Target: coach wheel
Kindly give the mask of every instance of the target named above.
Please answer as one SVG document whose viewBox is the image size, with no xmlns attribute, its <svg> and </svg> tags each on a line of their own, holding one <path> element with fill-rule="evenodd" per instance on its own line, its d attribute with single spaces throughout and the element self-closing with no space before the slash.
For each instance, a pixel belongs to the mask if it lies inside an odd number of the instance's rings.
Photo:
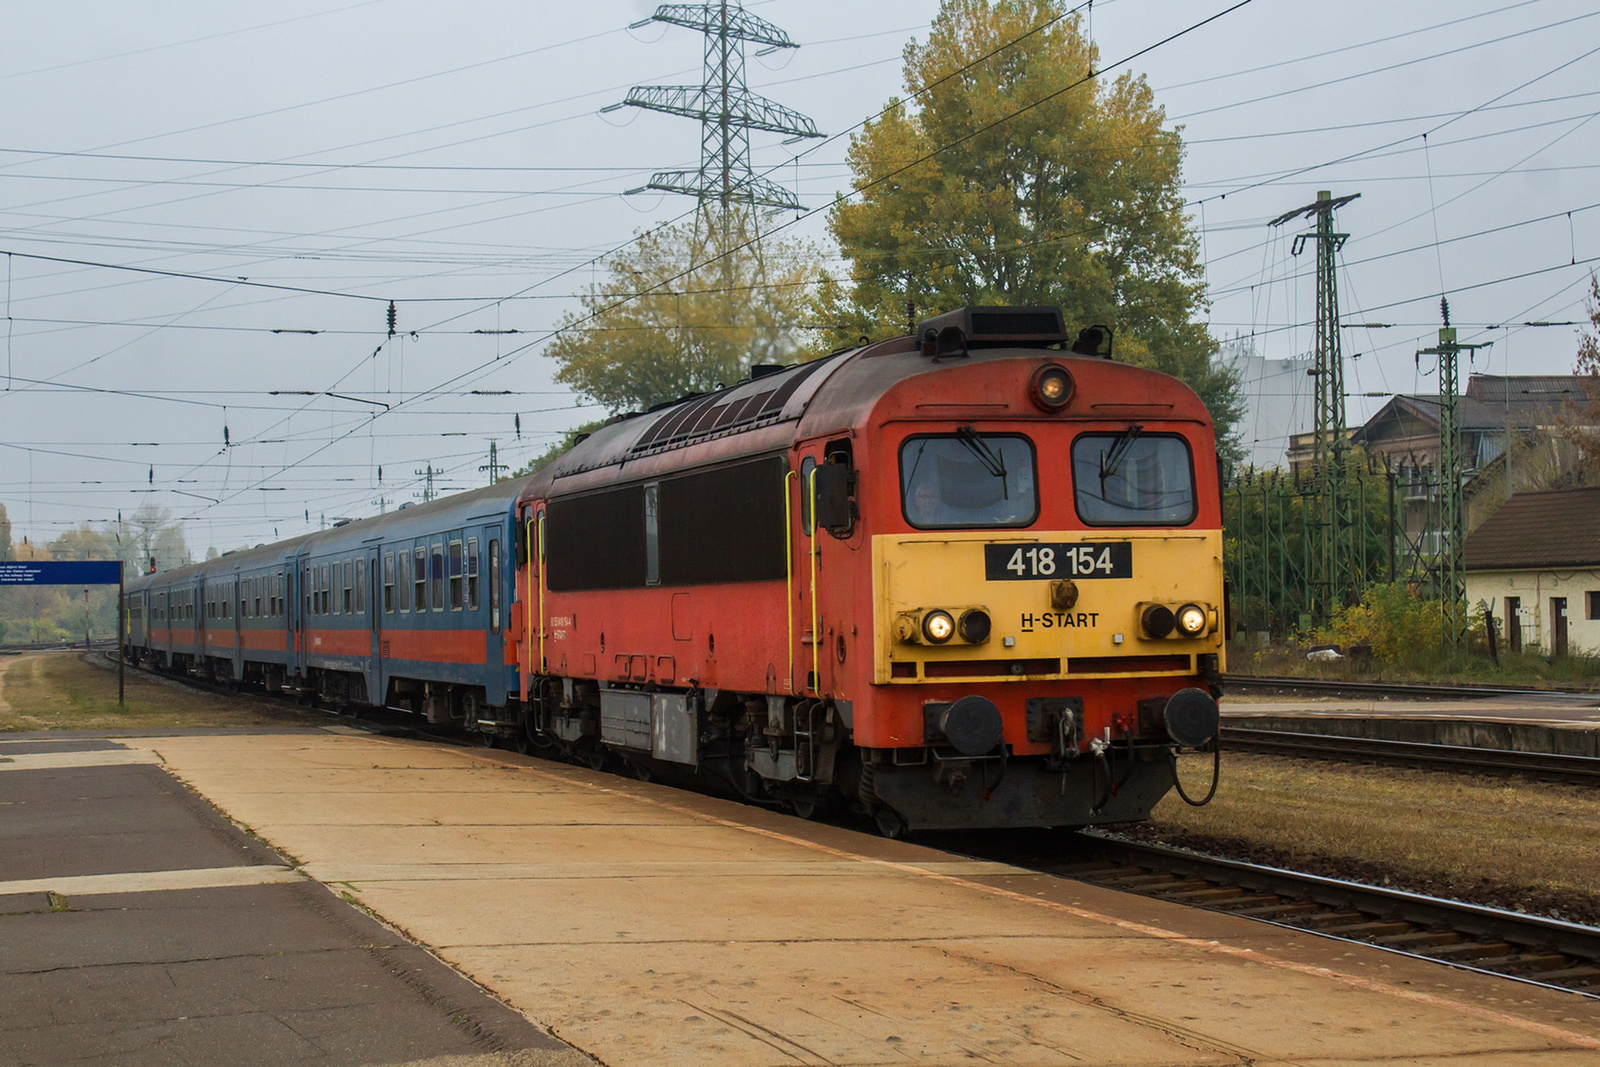
<svg viewBox="0 0 1600 1067">
<path fill-rule="evenodd" d="M 607 751 L 597 746 L 592 748 L 582 757 L 590 768 L 595 771 L 603 770 L 607 761 Z"/>
<path fill-rule="evenodd" d="M 497 746 L 498 736 L 496 731 L 491 729 L 487 730 L 480 730 L 480 737 L 483 747 L 493 749 Z"/>
<path fill-rule="evenodd" d="M 640 764 L 634 763 L 631 767 L 636 778 L 642 782 L 650 782 L 653 776 L 650 770 L 646 767 Z"/>
<path fill-rule="evenodd" d="M 899 813 L 888 807 L 880 807 L 875 814 L 875 820 L 880 833 L 885 837 L 892 840 L 901 838 L 905 835 L 907 828 L 904 820 Z"/>
<path fill-rule="evenodd" d="M 819 810 L 819 803 L 814 799 L 795 799 L 790 801 L 790 805 L 795 815 L 800 819 L 809 821 L 815 818 Z"/>
</svg>

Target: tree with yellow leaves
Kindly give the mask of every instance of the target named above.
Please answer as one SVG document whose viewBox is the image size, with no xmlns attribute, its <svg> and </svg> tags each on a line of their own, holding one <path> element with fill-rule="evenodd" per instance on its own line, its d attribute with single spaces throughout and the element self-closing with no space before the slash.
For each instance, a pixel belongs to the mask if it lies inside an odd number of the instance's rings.
<svg viewBox="0 0 1600 1067">
<path fill-rule="evenodd" d="M 944 0 L 926 40 L 904 49 L 905 102 L 895 101 L 853 138 L 849 154 L 856 196 L 835 203 L 829 228 L 849 262 L 848 279 L 827 279 L 820 288 L 818 314 L 839 344 L 904 332 L 908 299 L 922 317 L 969 304 L 1060 305 L 1070 325 L 1110 324 L 1116 332 L 1116 358 L 1175 374 L 1197 389 L 1224 432 L 1240 413 L 1236 381 L 1213 360 L 1217 346 L 1202 321 L 1205 304 L 1197 240 L 1179 195 L 1183 145 L 1143 77 L 1127 72 L 1110 78 L 1098 75 L 1099 54 L 1061 0 Z"/>
</svg>

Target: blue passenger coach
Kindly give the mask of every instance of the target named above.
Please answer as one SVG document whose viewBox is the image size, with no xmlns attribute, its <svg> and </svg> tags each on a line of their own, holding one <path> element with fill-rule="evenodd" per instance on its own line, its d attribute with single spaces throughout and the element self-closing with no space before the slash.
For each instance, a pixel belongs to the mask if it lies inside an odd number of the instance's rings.
<svg viewBox="0 0 1600 1067">
<path fill-rule="evenodd" d="M 424 715 L 430 723 L 454 722 L 487 735 L 510 732 L 517 718 L 506 706 L 519 689 L 515 655 L 507 655 L 505 634 L 514 592 L 515 503 L 526 481 L 514 480 L 367 519 L 343 522 L 327 531 L 224 555 L 214 560 L 136 579 L 128 585 L 127 604 L 140 606 L 143 624 L 124 633 L 129 655 L 159 668 L 312 696 L 334 706 L 381 705 Z"/>
</svg>

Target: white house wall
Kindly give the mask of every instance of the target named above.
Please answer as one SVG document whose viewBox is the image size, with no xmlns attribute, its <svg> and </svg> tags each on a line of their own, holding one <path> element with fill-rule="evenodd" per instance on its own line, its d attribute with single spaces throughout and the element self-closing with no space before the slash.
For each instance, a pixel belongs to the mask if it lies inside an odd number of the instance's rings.
<svg viewBox="0 0 1600 1067">
<path fill-rule="evenodd" d="M 1494 616 L 1508 638 L 1505 603 L 1507 596 L 1521 599 L 1519 622 L 1524 650 L 1534 646 L 1548 651 L 1552 624 L 1550 599 L 1565 597 L 1567 602 L 1568 653 L 1600 655 L 1600 619 L 1589 619 L 1589 592 L 1600 591 L 1600 567 L 1588 569 L 1567 570 L 1473 571 L 1466 575 L 1466 598 L 1470 610 L 1476 612 L 1491 604 Z M 1506 638 L 1501 647 L 1510 647 Z"/>
</svg>

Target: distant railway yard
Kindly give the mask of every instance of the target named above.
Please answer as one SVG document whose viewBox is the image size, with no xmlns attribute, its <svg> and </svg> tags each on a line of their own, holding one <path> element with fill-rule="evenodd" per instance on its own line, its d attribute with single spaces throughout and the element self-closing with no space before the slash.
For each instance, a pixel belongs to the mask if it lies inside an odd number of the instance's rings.
<svg viewBox="0 0 1600 1067">
<path fill-rule="evenodd" d="M 1340 1062 L 1386 1062 L 1463 1049 L 1487 1062 L 1562 1062 L 1600 1050 L 1600 884 L 1590 839 L 1600 808 L 1593 786 L 1551 779 L 1548 769 L 1399 764 L 1366 751 L 1258 754 L 1229 749 L 1236 728 L 1262 701 L 1225 702 L 1223 785 L 1208 808 L 1162 801 L 1150 822 L 1081 835 L 1065 831 L 934 832 L 891 843 L 861 814 L 813 821 L 594 770 L 419 735 L 414 720 L 391 714 L 354 720 L 293 701 L 134 672 L 120 713 L 106 654 L 33 650 L 0 659 L 0 800 L 28 818 L 5 823 L 0 895 L 13 944 L 32 945 L 51 923 L 106 927 L 73 968 L 96 982 L 134 981 L 133 955 L 181 975 L 166 1012 L 188 996 L 182 937 L 156 922 L 136 952 L 105 909 L 137 902 L 143 916 L 204 915 L 207 958 L 224 959 L 228 908 L 273 904 L 237 951 L 258 962 L 229 976 L 247 999 L 280 959 L 304 959 L 302 913 L 336 925 L 378 921 L 385 932 L 341 965 L 403 972 L 404 981 L 371 977 L 359 1003 L 316 1034 L 302 1031 L 329 978 L 300 968 L 293 997 L 231 1009 L 185 1030 L 164 1019 L 87 1014 L 78 1031 L 24 1012 L 0 1025 L 8 1049 L 160 1033 L 164 1047 L 202 1055 L 232 1026 L 274 1027 L 286 1056 L 315 1048 L 331 1062 L 386 1062 L 371 1021 L 412 1002 L 412 1046 L 497 1063 L 834 1063 L 983 1061 L 1054 1064 L 1068 1053 L 1097 1062 L 1302 1062 L 1339 1052 Z M 130 797 L 129 774 L 188 805 L 176 823 L 217 818 L 244 843 L 234 855 L 179 851 L 160 871 L 119 851 L 95 855 L 95 822 L 61 809 L 65 793 Z M 0 967 L 8 1001 L 35 1005 L 49 985 L 29 948 Z M 1192 793 L 1209 778 L 1211 758 L 1198 752 L 1180 761 Z M 1590 731 L 1581 702 L 1556 701 L 1566 730 Z M 450 965 L 437 975 L 407 961 L 413 944 Z M 1308 738 L 1333 706 L 1309 697 Z M 1493 707 L 1478 709 L 1486 724 L 1511 718 Z"/>
</svg>

